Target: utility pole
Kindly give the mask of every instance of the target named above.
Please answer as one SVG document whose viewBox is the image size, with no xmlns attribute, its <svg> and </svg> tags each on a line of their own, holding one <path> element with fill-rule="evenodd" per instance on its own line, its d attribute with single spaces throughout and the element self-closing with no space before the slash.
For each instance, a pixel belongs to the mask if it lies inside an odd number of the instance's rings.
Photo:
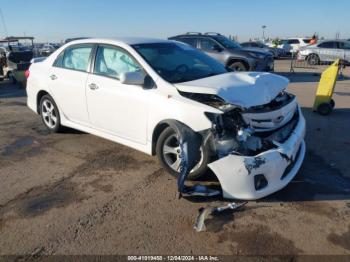
<svg viewBox="0 0 350 262">
<path fill-rule="evenodd" d="M 4 30 L 6 38 L 7 36 L 8 38 L 8 34 L 6 25 L 3 13 L 1 7 L 0 8 L 0 14 Z"/>
<path fill-rule="evenodd" d="M 267 27 L 268 26 L 264 25 L 262 27 L 263 38 L 262 36 L 263 40 L 265 39 L 265 30 Z"/>
</svg>

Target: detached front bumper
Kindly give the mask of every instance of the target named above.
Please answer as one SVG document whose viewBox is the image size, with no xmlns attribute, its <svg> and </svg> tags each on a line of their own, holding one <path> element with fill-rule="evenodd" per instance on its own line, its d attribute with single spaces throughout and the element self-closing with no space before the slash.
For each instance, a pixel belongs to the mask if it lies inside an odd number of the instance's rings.
<svg viewBox="0 0 350 262">
<path fill-rule="evenodd" d="M 301 166 L 305 155 L 305 144 L 304 139 L 306 127 L 304 118 L 299 108 L 299 119 L 297 124 L 287 140 L 281 144 L 277 144 L 277 148 L 272 149 L 252 157 L 236 155 L 231 154 L 216 161 L 209 164 L 209 168 L 215 173 L 219 180 L 223 191 L 223 197 L 233 199 L 240 199 L 251 200 L 261 198 L 273 193 L 285 187 L 293 178 L 297 173 Z"/>
</svg>

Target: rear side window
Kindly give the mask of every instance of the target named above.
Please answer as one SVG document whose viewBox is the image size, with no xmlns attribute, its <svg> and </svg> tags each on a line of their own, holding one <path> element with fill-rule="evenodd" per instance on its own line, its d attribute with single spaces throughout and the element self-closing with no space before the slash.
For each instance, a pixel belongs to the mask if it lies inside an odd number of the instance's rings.
<svg viewBox="0 0 350 262">
<path fill-rule="evenodd" d="M 62 67 L 62 64 L 64 55 L 64 51 L 60 53 L 60 54 L 56 59 L 53 65 L 55 67 Z"/>
<path fill-rule="evenodd" d="M 140 71 L 142 70 L 141 66 L 137 63 L 135 59 L 129 55 L 126 51 L 116 47 L 106 46 L 99 46 L 97 51 L 94 68 L 94 73 L 101 75 L 115 78 L 119 79 L 120 74 L 130 72 Z"/>
<path fill-rule="evenodd" d="M 191 46 L 196 48 L 197 46 L 197 39 L 195 38 L 189 38 L 185 37 L 187 38 L 179 38 L 175 40 L 180 41 L 187 44 L 191 45 Z"/>
<path fill-rule="evenodd" d="M 319 43 L 318 47 L 323 48 L 336 48 L 336 42 L 324 42 L 320 44 Z"/>
<path fill-rule="evenodd" d="M 201 49 L 211 51 L 209 50 L 213 50 L 216 45 L 217 47 L 217 44 L 212 40 L 208 38 L 202 38 L 204 39 L 200 39 L 200 41 Z"/>
<path fill-rule="evenodd" d="M 78 46 L 68 47 L 64 52 L 64 54 L 62 59 L 61 66 L 62 68 L 86 72 L 88 70 L 89 60 L 91 53 L 92 49 L 92 45 L 80 45 Z"/>
<path fill-rule="evenodd" d="M 338 42 L 339 48 L 342 49 L 350 49 L 350 42 Z"/>
<path fill-rule="evenodd" d="M 299 44 L 299 40 L 297 39 L 289 39 L 288 42 L 288 44 Z"/>
</svg>

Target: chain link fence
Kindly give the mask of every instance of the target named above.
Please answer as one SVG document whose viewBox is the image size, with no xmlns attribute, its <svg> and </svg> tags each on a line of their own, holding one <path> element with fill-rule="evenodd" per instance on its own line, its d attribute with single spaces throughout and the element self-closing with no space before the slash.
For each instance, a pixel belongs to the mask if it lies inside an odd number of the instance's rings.
<svg viewBox="0 0 350 262">
<path fill-rule="evenodd" d="M 348 55 L 345 50 L 338 49 L 330 50 L 332 51 L 319 49 L 318 48 L 317 52 L 312 52 L 298 51 L 291 54 L 290 73 L 304 72 L 313 73 L 322 73 L 328 66 L 332 64 L 335 60 L 340 59 L 340 66 L 339 75 L 343 78 L 343 72 L 345 67 L 349 65 L 350 55 L 350 49 Z"/>
</svg>

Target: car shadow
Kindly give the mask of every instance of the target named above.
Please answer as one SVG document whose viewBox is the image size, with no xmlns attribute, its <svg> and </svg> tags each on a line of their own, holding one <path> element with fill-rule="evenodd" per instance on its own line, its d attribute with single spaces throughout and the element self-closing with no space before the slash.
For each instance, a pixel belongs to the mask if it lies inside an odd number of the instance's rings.
<svg viewBox="0 0 350 262">
<path fill-rule="evenodd" d="M 5 80 L 0 82 L 0 99 L 11 98 L 25 97 L 27 96 L 26 91 L 26 89 L 21 87 L 19 84 L 13 84 L 8 81 L 9 80 Z"/>
</svg>

